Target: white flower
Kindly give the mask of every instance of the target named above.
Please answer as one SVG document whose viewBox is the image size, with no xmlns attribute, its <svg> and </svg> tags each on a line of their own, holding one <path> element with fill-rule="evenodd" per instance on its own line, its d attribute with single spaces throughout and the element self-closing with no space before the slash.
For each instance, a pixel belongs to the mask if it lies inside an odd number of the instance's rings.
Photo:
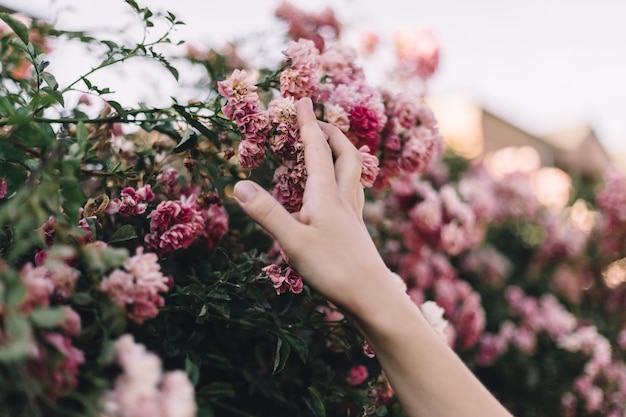
<svg viewBox="0 0 626 417">
<path fill-rule="evenodd" d="M 424 317 L 436 333 L 440 335 L 446 341 L 445 329 L 448 324 L 447 320 L 443 318 L 444 313 L 444 309 L 438 305 L 433 301 L 427 301 L 422 303 L 420 307 L 422 313 Z"/>
</svg>

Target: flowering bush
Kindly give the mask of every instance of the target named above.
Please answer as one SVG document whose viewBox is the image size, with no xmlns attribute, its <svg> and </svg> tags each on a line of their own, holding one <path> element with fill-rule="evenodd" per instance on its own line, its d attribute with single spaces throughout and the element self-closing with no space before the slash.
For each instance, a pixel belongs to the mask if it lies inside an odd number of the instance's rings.
<svg viewBox="0 0 626 417">
<path fill-rule="evenodd" d="M 496 395 L 517 415 L 623 416 L 626 392 L 623 235 L 626 223 L 620 204 L 626 194 L 626 178 L 614 171 L 573 193 L 567 207 L 551 208 L 539 202 L 528 173 L 514 173 L 496 179 L 482 166 L 445 153 L 435 117 L 425 102 L 425 85 L 438 66 L 438 48 L 431 32 L 419 32 L 419 38 L 396 38 L 398 60 L 394 65 L 401 92 L 370 85 L 356 50 L 342 43 L 342 28 L 332 10 L 308 14 L 285 2 L 275 11 L 288 30 L 281 62 L 268 62 L 266 68 L 249 67 L 233 43 L 224 49 L 167 48 L 180 22 L 172 13 L 157 13 L 126 0 L 147 31 L 141 45 L 96 38 L 87 33 L 63 31 L 3 13 L 0 29 L 0 319 L 0 411 L 11 416 L 248 416 L 404 415 L 374 352 L 334 306 L 307 286 L 274 241 L 242 213 L 230 197 L 234 182 L 248 176 L 265 185 L 290 212 L 299 210 L 307 175 L 295 115 L 295 99 L 311 96 L 319 119 L 339 127 L 363 154 L 362 183 L 367 189 L 366 223 L 390 268 L 429 321 Z M 185 78 L 197 87 L 187 99 L 177 98 L 170 107 L 123 106 L 90 80 L 92 73 L 134 58 L 158 60 L 174 77 L 205 71 L 201 79 Z M 63 87 L 47 69 L 47 56 L 55 38 L 86 45 L 103 54 L 100 65 Z M 376 47 L 369 36 L 367 54 Z"/>
</svg>

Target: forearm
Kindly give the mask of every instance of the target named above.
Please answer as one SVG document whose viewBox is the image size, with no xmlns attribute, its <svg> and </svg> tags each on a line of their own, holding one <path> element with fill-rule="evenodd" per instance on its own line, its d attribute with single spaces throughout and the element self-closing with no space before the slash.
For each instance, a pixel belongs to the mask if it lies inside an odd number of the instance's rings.
<svg viewBox="0 0 626 417">
<path fill-rule="evenodd" d="M 510 417 L 510 415 L 476 378 L 439 335 L 433 331 L 422 315 L 419 309 L 399 287 L 387 286 L 381 293 L 381 289 L 355 311 L 356 316 L 353 320 L 375 351 L 378 359 L 407 414 L 412 417 L 447 417 L 451 416 Z"/>
</svg>

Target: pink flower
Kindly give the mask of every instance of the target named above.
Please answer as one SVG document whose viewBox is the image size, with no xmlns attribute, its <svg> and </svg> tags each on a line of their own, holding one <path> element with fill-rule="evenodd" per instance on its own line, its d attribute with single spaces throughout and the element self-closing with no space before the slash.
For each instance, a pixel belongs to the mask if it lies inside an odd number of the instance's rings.
<svg viewBox="0 0 626 417">
<path fill-rule="evenodd" d="M 180 370 L 174 370 L 166 373 L 163 377 L 161 383 L 161 397 L 160 401 L 162 410 L 162 415 L 169 417 L 195 417 L 197 410 L 194 388 L 189 379 L 186 373 Z"/>
<path fill-rule="evenodd" d="M 50 277 L 49 271 L 45 266 L 33 267 L 34 266 L 28 262 L 21 270 L 20 275 L 26 287 L 26 295 L 21 308 L 24 311 L 28 311 L 37 306 L 46 307 L 50 305 L 50 297 L 54 290 L 54 285 Z"/>
<path fill-rule="evenodd" d="M 52 399 L 63 395 L 69 391 L 77 385 L 77 376 L 81 365 L 86 361 L 83 352 L 73 346 L 71 338 L 55 332 L 53 333 L 47 333 L 43 335 L 43 339 L 61 354 L 62 360 L 51 368 L 49 363 L 46 361 L 46 368 L 44 378 L 49 378 L 51 392 L 47 393 Z M 40 358 L 45 361 L 45 354 Z"/>
<path fill-rule="evenodd" d="M 65 310 L 66 316 L 60 326 L 66 335 L 71 336 L 79 336 L 81 329 L 81 319 L 79 315 L 71 307 L 67 306 L 63 306 L 63 310 Z"/>
<path fill-rule="evenodd" d="M 288 34 L 294 39 L 306 38 L 313 41 L 318 51 L 324 51 L 325 40 L 325 36 L 338 37 L 340 32 L 340 25 L 336 18 L 332 9 L 327 8 L 318 13 L 308 13 L 304 12 L 287 1 L 283 1 L 275 11 L 275 15 L 288 23 L 289 27 Z M 322 31 L 326 34 L 324 37 Z"/>
<path fill-rule="evenodd" d="M 269 279 L 277 294 L 279 295 L 288 291 L 290 285 L 286 282 L 286 278 L 281 269 L 278 265 L 274 264 L 266 265 L 262 270 L 265 275 Z"/>
<path fill-rule="evenodd" d="M 346 380 L 349 384 L 354 386 L 363 384 L 367 380 L 369 376 L 367 368 L 363 365 L 354 365 L 350 370 Z"/>
<path fill-rule="evenodd" d="M 177 169 L 169 167 L 171 168 L 167 168 L 159 173 L 156 179 L 157 183 L 164 184 L 166 193 L 170 194 L 174 194 L 179 187 L 177 181 L 179 175 Z"/>
<path fill-rule="evenodd" d="M 435 156 L 436 142 L 441 140 L 438 134 L 433 135 L 432 131 L 420 126 L 410 128 L 405 134 L 406 139 L 402 149 L 402 153 L 400 161 L 400 165 L 402 169 L 408 172 L 423 172 L 427 170 Z"/>
<path fill-rule="evenodd" d="M 163 254 L 188 247 L 198 239 L 203 233 L 205 229 L 205 221 L 200 209 L 195 201 L 197 196 L 195 194 L 188 197 L 182 197 L 180 201 L 163 201 L 147 216 L 150 220 L 150 234 L 145 236 L 145 241 L 148 247 L 157 251 L 158 253 Z"/>
<path fill-rule="evenodd" d="M 325 77 L 329 77 L 333 84 L 347 84 L 358 79 L 363 80 L 365 77 L 363 70 L 355 64 L 357 57 L 357 53 L 353 48 L 345 46 L 339 43 L 335 43 L 323 52 L 321 56 L 321 69 Z"/>
<path fill-rule="evenodd" d="M 155 196 L 151 189 L 151 186 L 148 184 L 136 190 L 131 187 L 127 187 L 122 190 L 120 197 L 112 200 L 106 210 L 107 213 L 112 214 L 119 213 L 124 217 L 128 217 L 141 214 L 145 212 L 149 202 L 154 200 Z"/>
<path fill-rule="evenodd" d="M 112 301 L 126 309 L 130 319 L 140 324 L 146 320 L 155 317 L 158 313 L 158 307 L 164 306 L 164 299 L 160 294 L 169 291 L 168 283 L 169 278 L 163 275 L 159 264 L 157 255 L 153 253 L 143 253 L 143 248 L 139 247 L 134 256 L 127 259 L 124 263 L 125 271 L 117 269 L 103 279 L 100 285 L 100 289 L 108 294 Z"/>
<path fill-rule="evenodd" d="M 180 371 L 162 372 L 160 358 L 155 354 L 146 350 L 144 345 L 135 343 L 131 335 L 123 335 L 114 343 L 122 373 L 116 380 L 113 389 L 105 394 L 105 414 L 120 417 L 195 417 L 196 409 L 194 390 L 192 385 L 184 372 Z"/>
<path fill-rule="evenodd" d="M 134 285 L 134 278 L 132 274 L 122 270 L 116 269 L 101 282 L 100 289 L 108 294 L 111 299 L 117 304 L 124 307 L 128 304 L 132 304 L 133 301 L 132 292 Z"/>
<path fill-rule="evenodd" d="M 301 293 L 303 289 L 303 283 L 302 279 L 300 275 L 297 271 L 292 268 L 288 268 L 285 274 L 286 281 L 289 285 L 289 289 L 292 293 L 297 294 Z"/>
<path fill-rule="evenodd" d="M 504 353 L 507 347 L 507 342 L 497 335 L 491 334 L 485 334 L 481 339 L 478 351 L 476 355 L 476 360 L 479 365 L 485 367 L 493 365 L 497 359 L 499 357 Z"/>
<path fill-rule="evenodd" d="M 371 346 L 367 341 L 363 341 L 362 345 L 362 349 L 365 356 L 369 358 L 374 358 L 375 356 L 375 352 Z"/>
<path fill-rule="evenodd" d="M 324 102 L 324 117 L 327 122 L 339 128 L 341 131 L 346 132 L 349 130 L 350 126 L 349 114 L 347 112 L 341 105 Z"/>
<path fill-rule="evenodd" d="M 296 270 L 290 267 L 283 269 L 279 266 L 275 264 L 271 264 L 264 267 L 262 270 L 264 274 L 270 281 L 275 290 L 278 295 L 285 293 L 289 291 L 295 294 L 301 293 L 303 289 L 303 282 L 301 277 Z"/>
<path fill-rule="evenodd" d="M 397 33 L 395 41 L 396 51 L 401 65 L 410 75 L 414 74 L 425 80 L 429 78 L 434 74 L 438 67 L 439 61 L 439 46 L 434 34 L 431 29 L 420 29 L 419 31 L 411 33 L 405 32 Z"/>
<path fill-rule="evenodd" d="M 228 214 L 224 207 L 218 204 L 211 204 L 207 210 L 202 211 L 205 225 L 202 236 L 202 239 L 205 246 L 212 250 L 218 246 L 222 238 L 228 231 L 228 225 L 229 219 Z"/>
<path fill-rule="evenodd" d="M 4 178 L 0 178 L 0 199 L 2 199 L 6 196 L 7 192 L 7 183 L 6 178 L 2 177 Z"/>
<path fill-rule="evenodd" d="M 382 127 L 380 125 L 377 113 L 367 107 L 360 105 L 356 105 L 350 113 L 350 130 L 358 139 L 358 145 L 367 145 L 372 152 L 378 149 L 379 141 L 379 131 Z"/>
<path fill-rule="evenodd" d="M 371 154 L 368 146 L 365 145 L 358 149 L 361 153 L 362 161 L 361 184 L 367 188 L 371 188 L 374 184 L 380 170 L 379 167 L 379 162 L 377 157 Z"/>
<path fill-rule="evenodd" d="M 265 142 L 254 141 L 250 140 L 242 140 L 238 146 L 238 160 L 242 167 L 246 169 L 253 169 L 262 164 L 266 157 L 266 152 L 267 148 Z"/>
<path fill-rule="evenodd" d="M 304 189 L 306 178 L 306 173 L 302 164 L 290 164 L 294 166 L 283 165 L 278 167 L 274 173 L 274 186 L 271 194 L 290 212 L 295 212 L 299 211 L 302 205 L 302 198 L 304 194 Z"/>
</svg>

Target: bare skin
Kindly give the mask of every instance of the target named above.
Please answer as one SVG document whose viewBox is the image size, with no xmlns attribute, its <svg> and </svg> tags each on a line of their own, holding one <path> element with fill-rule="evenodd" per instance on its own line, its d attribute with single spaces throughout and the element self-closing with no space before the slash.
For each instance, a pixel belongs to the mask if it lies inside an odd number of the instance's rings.
<svg viewBox="0 0 626 417">
<path fill-rule="evenodd" d="M 362 156 L 339 129 L 316 120 L 310 99 L 305 98 L 297 102 L 298 123 L 305 152 L 305 162 L 308 174 L 302 208 L 299 213 L 290 214 L 266 191 L 252 181 L 240 181 L 234 188 L 235 198 L 245 212 L 277 239 L 290 261 L 308 283 L 342 309 L 358 328 L 373 348 L 407 414 L 412 417 L 470 417 L 507 417 L 511 416 L 474 376 L 458 357 L 430 327 L 417 307 L 398 284 L 380 256 L 364 225 L 362 214 L 364 203 L 364 194 L 360 181 Z"/>
</svg>

